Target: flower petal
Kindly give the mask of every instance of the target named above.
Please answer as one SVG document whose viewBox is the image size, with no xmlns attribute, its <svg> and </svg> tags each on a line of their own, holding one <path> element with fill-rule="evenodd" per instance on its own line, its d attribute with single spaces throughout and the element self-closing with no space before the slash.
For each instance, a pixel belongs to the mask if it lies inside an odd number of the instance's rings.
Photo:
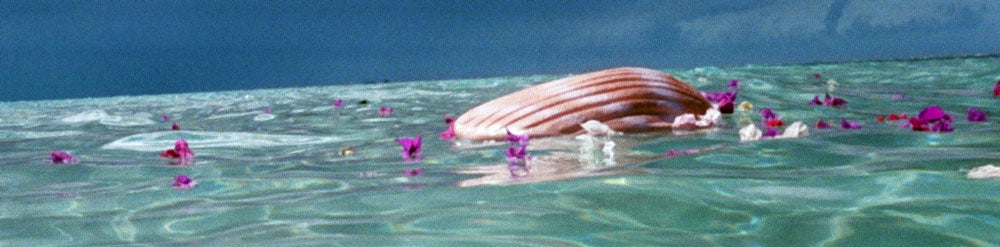
<svg viewBox="0 0 1000 247">
<path fill-rule="evenodd" d="M 987 120 L 986 114 L 982 111 L 978 109 L 973 107 L 969 107 L 967 111 L 968 115 L 967 117 L 967 121 L 972 122 L 986 122 Z"/>
</svg>

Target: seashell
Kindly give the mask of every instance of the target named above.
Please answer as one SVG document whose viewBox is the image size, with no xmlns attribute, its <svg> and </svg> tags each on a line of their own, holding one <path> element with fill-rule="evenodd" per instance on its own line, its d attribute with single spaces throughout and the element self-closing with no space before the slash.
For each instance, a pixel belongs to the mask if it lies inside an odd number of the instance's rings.
<svg viewBox="0 0 1000 247">
<path fill-rule="evenodd" d="M 477 141 L 501 140 L 506 137 L 506 128 L 515 133 L 523 133 L 533 137 L 541 137 L 582 133 L 581 123 L 592 119 L 607 125 L 616 131 L 628 133 L 669 130 L 674 118 L 686 112 L 701 116 L 712 106 L 699 92 L 686 83 L 662 72 L 651 69 L 622 67 L 567 77 L 544 83 L 494 99 L 471 109 L 455 120 L 455 132 L 458 138 Z"/>
</svg>

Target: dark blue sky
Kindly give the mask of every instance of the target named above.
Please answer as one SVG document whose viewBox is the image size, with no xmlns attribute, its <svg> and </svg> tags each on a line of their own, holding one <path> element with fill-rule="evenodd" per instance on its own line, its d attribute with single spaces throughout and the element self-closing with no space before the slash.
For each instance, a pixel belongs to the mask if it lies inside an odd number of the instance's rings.
<svg viewBox="0 0 1000 247">
<path fill-rule="evenodd" d="M 1000 1 L 944 1 L 916 0 L 871 1 L 829 0 L 781 1 L 686 0 L 685 1 L 418 1 L 0 1 L 0 101 L 90 97 L 354 83 L 371 80 L 411 81 L 551 73 L 575 73 L 619 66 L 675 68 L 959 55 L 1000 53 Z"/>
</svg>

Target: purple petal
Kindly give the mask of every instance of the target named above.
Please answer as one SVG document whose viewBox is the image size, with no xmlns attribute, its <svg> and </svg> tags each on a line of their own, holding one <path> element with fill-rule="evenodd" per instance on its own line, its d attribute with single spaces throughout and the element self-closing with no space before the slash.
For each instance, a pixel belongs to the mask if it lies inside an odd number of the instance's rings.
<svg viewBox="0 0 1000 247">
<path fill-rule="evenodd" d="M 809 103 L 811 105 L 820 105 L 824 104 L 820 100 L 818 96 L 819 95 L 815 96 L 814 97 Z"/>
<path fill-rule="evenodd" d="M 333 105 L 336 107 L 341 107 L 343 103 L 343 100 L 342 99 L 338 99 L 334 101 Z"/>
<path fill-rule="evenodd" d="M 955 129 L 950 125 L 950 121 L 938 121 L 931 129 L 931 131 L 940 132 L 951 132 Z"/>
<path fill-rule="evenodd" d="M 166 115 L 162 115 L 162 121 L 165 122 L 170 122 L 171 120 L 171 118 L 170 117 Z"/>
<path fill-rule="evenodd" d="M 740 81 L 735 79 L 733 80 L 731 80 L 727 85 L 727 89 L 731 91 L 735 91 L 739 89 Z"/>
<path fill-rule="evenodd" d="M 841 124 L 843 129 L 860 129 L 861 127 L 861 125 L 859 123 L 852 121 L 847 120 L 842 118 L 842 120 Z"/>
<path fill-rule="evenodd" d="M 263 111 L 263 113 L 268 114 L 272 114 L 272 110 L 268 108 L 265 108 Z"/>
<path fill-rule="evenodd" d="M 530 137 L 526 134 L 522 135 L 516 135 L 512 133 L 507 128 L 507 137 L 506 141 L 511 143 L 515 143 L 519 145 L 526 146 L 528 142 Z"/>
<path fill-rule="evenodd" d="M 779 131 L 777 129 L 771 128 L 767 128 L 763 134 L 763 137 L 772 137 L 780 135 Z"/>
<path fill-rule="evenodd" d="M 895 100 L 902 99 L 903 99 L 904 95 L 902 94 L 895 93 L 897 94 L 892 94 L 891 97 L 893 99 L 897 99 Z"/>
<path fill-rule="evenodd" d="M 724 99 L 723 101 L 719 102 L 719 112 L 725 114 L 730 114 L 734 113 L 735 109 L 734 102 L 728 99 Z"/>
<path fill-rule="evenodd" d="M 760 111 L 760 113 L 763 119 L 774 119 L 778 118 L 777 116 L 771 109 L 767 108 L 762 108 Z"/>
<path fill-rule="evenodd" d="M 987 120 L 986 114 L 982 111 L 976 108 L 970 107 L 969 109 L 968 107 L 968 112 L 967 121 L 972 122 L 986 122 Z"/>
<path fill-rule="evenodd" d="M 516 145 L 515 146 L 511 146 L 506 150 L 506 154 L 508 161 L 512 161 L 523 160 L 526 158 L 526 146 Z"/>
<path fill-rule="evenodd" d="M 78 162 L 77 158 L 63 151 L 51 151 L 50 154 L 50 161 L 55 164 L 73 164 Z"/>
<path fill-rule="evenodd" d="M 178 175 L 172 183 L 171 185 L 176 189 L 183 190 L 189 189 L 194 187 L 195 186 L 195 182 L 191 179 L 188 177 L 184 175 Z"/>
<path fill-rule="evenodd" d="M 946 117 L 950 118 L 940 107 L 935 105 L 936 106 L 929 106 L 924 109 L 919 113 L 918 118 L 923 120 L 929 122 L 935 121 Z"/>
</svg>

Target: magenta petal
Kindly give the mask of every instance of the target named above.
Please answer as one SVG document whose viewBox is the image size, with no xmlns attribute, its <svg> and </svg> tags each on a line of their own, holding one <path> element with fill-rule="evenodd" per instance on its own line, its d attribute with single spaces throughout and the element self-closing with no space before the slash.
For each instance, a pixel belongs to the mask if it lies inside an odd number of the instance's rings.
<svg viewBox="0 0 1000 247">
<path fill-rule="evenodd" d="M 50 161 L 55 164 L 73 164 L 78 162 L 77 158 L 63 151 L 51 151 L 50 154 Z"/>
<path fill-rule="evenodd" d="M 407 168 L 406 167 L 404 175 L 408 177 L 421 176 L 423 175 L 423 171 L 422 168 L 418 167 L 416 168 Z"/>
<path fill-rule="evenodd" d="M 740 83 L 740 81 L 735 79 L 733 80 L 731 80 L 727 85 L 727 89 L 731 91 L 735 91 L 739 89 Z"/>
<path fill-rule="evenodd" d="M 194 157 L 195 155 L 191 149 L 189 147 L 187 142 L 183 139 L 178 139 L 175 144 L 175 146 L 174 150 L 177 154 L 179 159 L 190 159 Z"/>
<path fill-rule="evenodd" d="M 524 160 L 526 157 L 526 146 L 518 145 L 514 145 L 516 146 L 511 146 L 506 150 L 506 154 L 508 161 L 513 162 L 513 161 Z"/>
<path fill-rule="evenodd" d="M 931 129 L 931 131 L 940 132 L 951 132 L 955 129 L 950 125 L 950 121 L 938 121 Z"/>
<path fill-rule="evenodd" d="M 512 143 L 518 144 L 524 146 L 526 146 L 528 142 L 530 137 L 526 134 L 522 135 L 516 135 L 512 133 L 511 133 L 508 128 L 507 133 L 507 137 L 506 141 Z"/>
<path fill-rule="evenodd" d="M 776 119 L 777 117 L 777 116 L 771 109 L 767 108 L 762 108 L 760 111 L 760 113 L 763 119 Z"/>
<path fill-rule="evenodd" d="M 170 117 L 166 115 L 162 115 L 162 121 L 165 122 L 170 122 L 171 120 L 171 118 Z"/>
<path fill-rule="evenodd" d="M 443 132 L 440 134 L 441 138 L 441 139 L 451 141 L 455 139 L 455 134 L 456 136 L 454 129 L 454 124 L 452 123 L 450 123 L 447 130 Z"/>
<path fill-rule="evenodd" d="M 274 112 L 271 109 L 267 108 L 266 107 L 263 111 L 263 113 L 267 114 L 271 114 Z"/>
<path fill-rule="evenodd" d="M 808 103 L 811 105 L 822 105 L 822 103 L 819 98 L 818 95 L 817 96 L 813 96 L 815 97 Z"/>
<path fill-rule="evenodd" d="M 767 128 L 763 134 L 764 137 L 774 137 L 780 135 L 779 131 L 777 129 L 771 128 Z"/>
<path fill-rule="evenodd" d="M 861 125 L 859 123 L 852 121 L 847 120 L 842 118 L 842 120 L 841 124 L 843 129 L 860 129 L 861 127 Z"/>
<path fill-rule="evenodd" d="M 343 100 L 341 99 L 336 99 L 338 100 L 334 101 L 333 105 L 336 107 L 341 107 L 343 103 Z"/>
<path fill-rule="evenodd" d="M 401 156 L 403 156 L 404 161 L 410 162 L 411 161 L 421 161 L 421 143 L 422 135 L 418 135 L 417 137 L 413 138 L 399 138 L 395 140 L 402 146 Z"/>
<path fill-rule="evenodd" d="M 454 118 L 450 117 L 446 115 L 442 114 L 443 119 L 446 124 L 451 124 L 455 121 Z"/>
<path fill-rule="evenodd" d="M 176 189 L 183 190 L 192 188 L 195 186 L 195 182 L 191 179 L 188 177 L 184 175 L 178 175 L 175 179 L 170 185 Z"/>
<path fill-rule="evenodd" d="M 918 118 L 928 122 L 938 120 L 945 117 L 947 114 L 938 106 L 929 106 L 924 109 L 919 113 Z"/>
<path fill-rule="evenodd" d="M 970 107 L 969 109 L 968 107 L 968 112 L 967 121 L 972 122 L 986 122 L 987 120 L 986 114 L 982 111 L 976 108 Z"/>
<path fill-rule="evenodd" d="M 179 124 L 178 126 L 176 123 L 173 123 L 171 127 L 172 130 L 176 131 L 180 130 Z"/>
<path fill-rule="evenodd" d="M 898 94 L 899 93 L 895 94 L 892 94 L 891 97 L 893 99 L 903 99 L 904 95 L 902 94 Z"/>
<path fill-rule="evenodd" d="M 838 98 L 834 97 L 830 105 L 831 106 L 835 107 L 839 107 L 843 106 L 847 104 L 847 101 L 841 98 Z"/>
<path fill-rule="evenodd" d="M 723 101 L 719 103 L 719 112 L 723 114 L 730 114 L 734 113 L 735 109 L 735 107 L 733 101 L 726 99 L 723 100 Z"/>
</svg>

